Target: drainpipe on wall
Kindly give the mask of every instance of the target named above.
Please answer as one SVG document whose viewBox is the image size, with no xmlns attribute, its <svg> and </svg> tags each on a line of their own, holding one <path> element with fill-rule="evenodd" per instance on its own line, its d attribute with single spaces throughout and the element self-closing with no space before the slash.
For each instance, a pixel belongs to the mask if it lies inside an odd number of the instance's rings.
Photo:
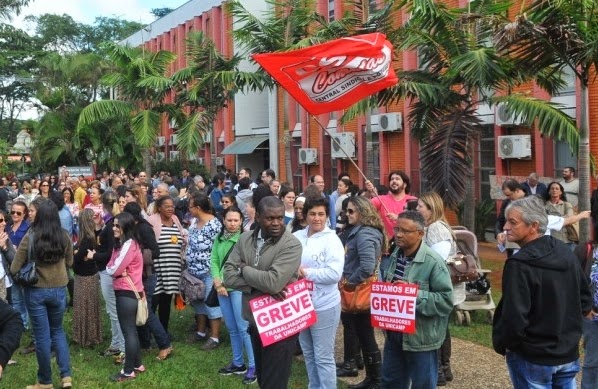
<svg viewBox="0 0 598 389">
<path fill-rule="evenodd" d="M 278 91 L 276 87 L 268 94 L 269 116 L 269 146 L 270 168 L 274 170 L 279 178 L 280 174 L 279 169 L 279 149 L 281 146 L 278 141 L 278 116 L 277 103 Z"/>
</svg>

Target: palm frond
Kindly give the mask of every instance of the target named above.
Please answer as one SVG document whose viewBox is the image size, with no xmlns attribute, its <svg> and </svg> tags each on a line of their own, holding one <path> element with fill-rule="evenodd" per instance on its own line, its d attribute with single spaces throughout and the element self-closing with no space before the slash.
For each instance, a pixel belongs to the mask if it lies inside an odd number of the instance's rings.
<svg viewBox="0 0 598 389">
<path fill-rule="evenodd" d="M 129 102 L 117 100 L 101 100 L 92 103 L 83 109 L 80 114 L 77 126 L 78 130 L 83 126 L 85 126 L 100 122 L 104 120 L 115 119 L 124 119 L 128 120 L 136 107 Z"/>
<path fill-rule="evenodd" d="M 159 133 L 161 120 L 161 117 L 159 113 L 153 110 L 142 110 L 136 113 L 131 119 L 131 129 L 139 146 L 143 148 L 149 148 L 154 144 L 155 140 Z"/>
</svg>

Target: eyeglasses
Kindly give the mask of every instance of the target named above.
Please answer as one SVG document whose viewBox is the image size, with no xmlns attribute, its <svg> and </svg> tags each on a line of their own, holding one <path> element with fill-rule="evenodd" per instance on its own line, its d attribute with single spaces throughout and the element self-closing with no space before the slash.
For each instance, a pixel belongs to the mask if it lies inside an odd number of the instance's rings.
<svg viewBox="0 0 598 389">
<path fill-rule="evenodd" d="M 346 211 L 347 213 L 347 214 L 351 215 L 357 212 L 356 210 L 349 208 L 348 207 Z"/>
<path fill-rule="evenodd" d="M 115 223 L 113 224 L 113 228 L 118 228 L 116 229 L 120 228 L 120 225 Z"/>
<path fill-rule="evenodd" d="M 4 223 L 5 221 L 4 217 L 3 219 L 2 217 L 0 220 L 0 223 Z"/>
<path fill-rule="evenodd" d="M 412 230 L 405 230 L 398 228 L 393 228 L 394 232 L 398 235 L 403 235 L 420 231 L 422 231 L 418 229 Z"/>
<path fill-rule="evenodd" d="M 20 211 L 11 211 L 10 214 L 13 215 L 21 216 L 23 213 Z"/>
</svg>

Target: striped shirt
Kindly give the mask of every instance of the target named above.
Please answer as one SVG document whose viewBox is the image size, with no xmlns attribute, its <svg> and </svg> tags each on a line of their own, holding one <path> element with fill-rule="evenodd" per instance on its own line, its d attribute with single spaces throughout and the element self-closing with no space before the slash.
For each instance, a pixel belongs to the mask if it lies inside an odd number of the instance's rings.
<svg viewBox="0 0 598 389">
<path fill-rule="evenodd" d="M 176 225 L 169 227 L 162 225 L 161 229 L 161 233 L 157 243 L 160 249 L 160 257 L 154 260 L 154 267 L 157 281 L 154 294 L 162 293 L 169 294 L 179 293 L 178 286 L 182 270 L 182 259 L 181 254 L 182 252 L 183 238 L 179 230 Z"/>
<path fill-rule="evenodd" d="M 414 257 L 405 256 L 402 250 L 397 253 L 397 259 L 395 271 L 392 280 L 394 282 L 404 279 L 405 270 L 408 265 L 413 261 Z"/>
</svg>

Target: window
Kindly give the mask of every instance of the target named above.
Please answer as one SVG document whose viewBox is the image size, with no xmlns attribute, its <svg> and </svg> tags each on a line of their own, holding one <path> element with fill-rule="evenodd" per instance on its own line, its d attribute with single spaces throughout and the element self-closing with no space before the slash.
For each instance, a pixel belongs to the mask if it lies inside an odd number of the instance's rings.
<svg viewBox="0 0 598 389">
<path fill-rule="evenodd" d="M 556 177 L 561 177 L 562 173 L 561 172 L 563 167 L 570 166 L 577 167 L 577 160 L 576 156 L 572 153 L 570 149 L 569 144 L 563 141 L 555 141 L 555 168 L 553 176 Z"/>
<path fill-rule="evenodd" d="M 335 0 L 328 0 L 328 19 L 329 21 L 333 21 L 335 18 Z"/>
<path fill-rule="evenodd" d="M 495 164 L 496 142 L 494 134 L 494 125 L 481 125 L 479 149 L 479 166 L 481 179 L 480 180 L 480 191 L 481 199 L 490 199 L 490 175 L 495 174 Z"/>
</svg>

